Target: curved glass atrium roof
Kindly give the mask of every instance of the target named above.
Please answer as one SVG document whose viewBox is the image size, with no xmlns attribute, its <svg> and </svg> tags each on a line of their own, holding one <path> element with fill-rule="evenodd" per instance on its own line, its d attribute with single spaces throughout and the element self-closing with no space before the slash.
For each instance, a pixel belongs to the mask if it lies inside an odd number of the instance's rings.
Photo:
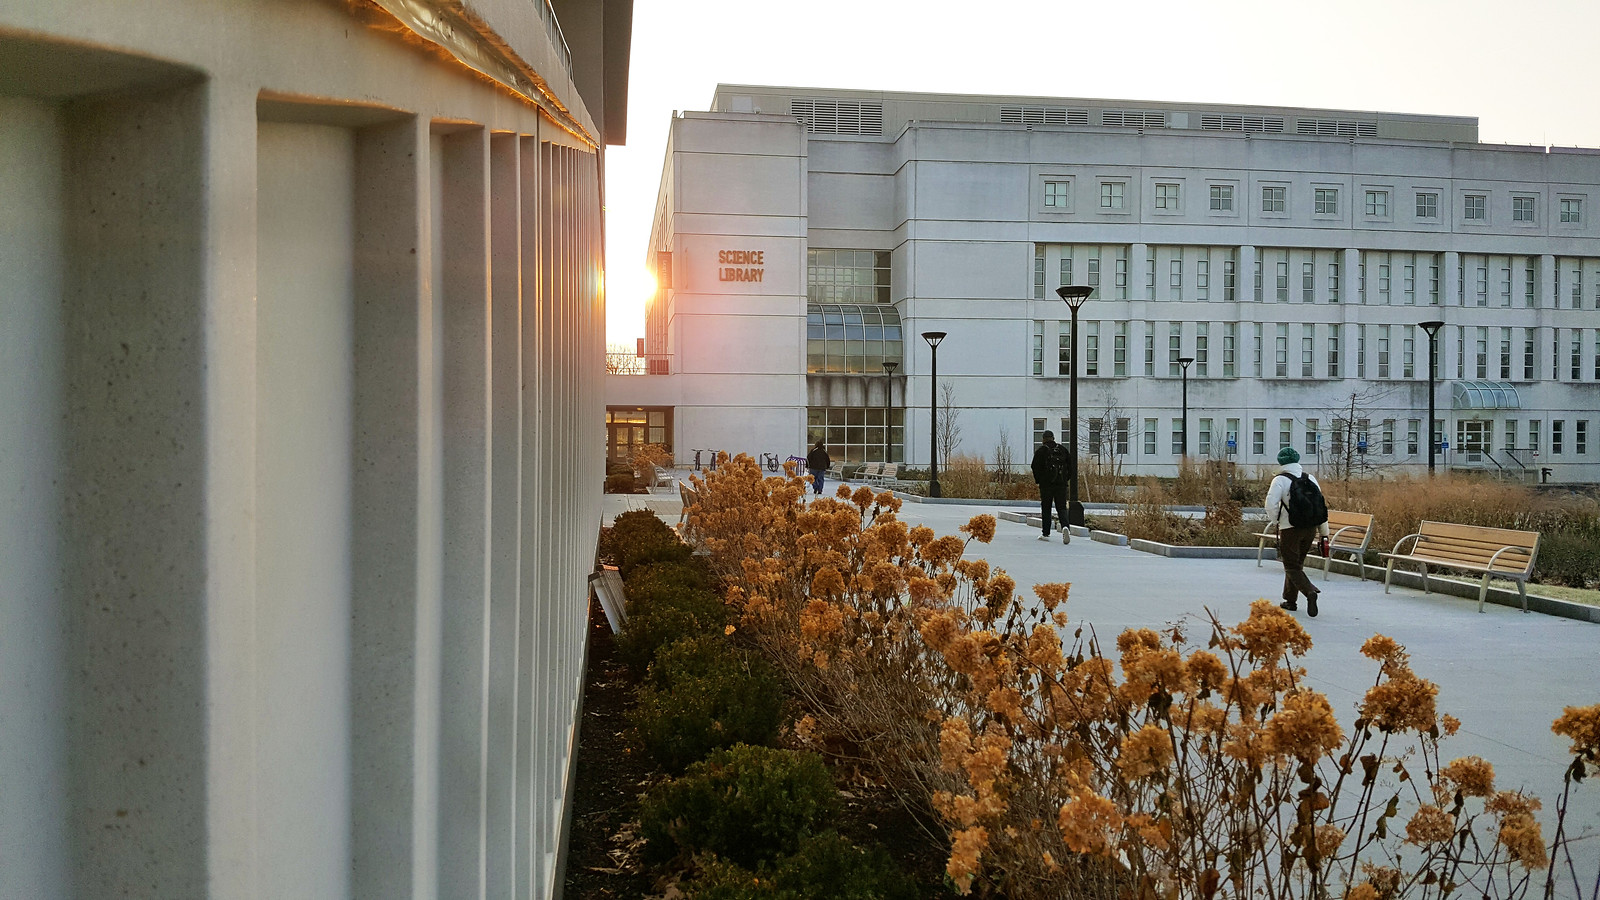
<svg viewBox="0 0 1600 900">
<path fill-rule="evenodd" d="M 1514 384 L 1503 382 L 1479 381 L 1455 381 L 1452 388 L 1452 408 L 1469 410 L 1520 409 L 1520 400 Z"/>
<path fill-rule="evenodd" d="M 843 304 L 809 303 L 807 318 L 807 372 L 811 374 L 838 373 L 882 374 L 884 361 L 900 362 L 903 358 L 902 326 L 896 307 L 885 304 Z"/>
</svg>

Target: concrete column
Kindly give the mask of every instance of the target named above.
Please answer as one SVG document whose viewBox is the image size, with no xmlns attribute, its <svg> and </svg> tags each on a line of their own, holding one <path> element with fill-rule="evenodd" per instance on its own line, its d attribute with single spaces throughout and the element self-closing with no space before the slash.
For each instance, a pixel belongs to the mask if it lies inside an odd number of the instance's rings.
<svg viewBox="0 0 1600 900">
<path fill-rule="evenodd" d="M 1149 255 L 1148 245 L 1141 243 L 1131 244 L 1129 251 L 1128 296 L 1129 300 L 1144 299 L 1152 299 L 1146 286 Z"/>
<path fill-rule="evenodd" d="M 1554 255 L 1545 254 L 1539 257 L 1538 280 L 1536 286 L 1537 307 L 1542 310 L 1551 309 L 1558 307 L 1555 296 L 1556 270 L 1556 264 Z"/>
<path fill-rule="evenodd" d="M 1347 307 L 1359 307 L 1364 301 L 1359 292 L 1361 255 L 1359 249 L 1348 248 L 1341 250 L 1339 288 L 1341 304 Z M 1354 321 L 1356 314 L 1347 310 L 1346 321 Z"/>
<path fill-rule="evenodd" d="M 437 516 L 436 473 L 430 445 L 437 434 L 427 402 L 434 397 L 432 296 L 426 278 L 429 245 L 424 227 L 428 148 L 422 123 L 409 119 L 358 129 L 355 142 L 354 412 L 352 457 L 351 774 L 352 788 L 351 897 L 374 900 L 411 896 L 420 884 L 431 883 L 432 834 L 419 832 L 418 814 L 432 798 L 424 784 L 435 784 L 433 754 L 419 710 L 437 715 L 437 687 L 422 688 L 437 665 L 426 646 L 438 628 Z"/>
<path fill-rule="evenodd" d="M 433 138 L 439 153 L 434 174 L 438 198 L 435 233 L 436 287 L 441 299 L 443 350 L 442 372 L 443 596 L 440 703 L 439 836 L 439 897 L 485 897 L 483 861 L 485 850 L 487 689 L 489 622 L 490 418 L 489 137 L 481 128 Z"/>
<path fill-rule="evenodd" d="M 539 570 L 549 563 L 546 543 L 540 539 L 540 522 L 524 516 L 520 538 L 522 553 L 519 592 L 517 681 L 516 832 L 513 847 L 516 897 L 535 896 L 534 852 L 537 845 L 534 803 L 538 787 L 536 739 L 543 682 L 536 669 L 546 659 L 540 601 L 547 595 Z M 542 469 L 541 437 L 545 428 L 539 368 L 543 359 L 541 313 L 540 205 L 542 194 L 538 135 L 519 137 L 518 158 L 521 185 L 520 280 L 522 287 L 522 315 L 521 319 L 522 363 L 521 503 L 524 510 L 548 510 L 539 502 L 548 488 L 546 473 Z"/>
<path fill-rule="evenodd" d="M 1441 307 L 1454 306 L 1459 306 L 1461 302 L 1461 254 L 1456 251 L 1446 251 L 1443 255 L 1443 262 Z"/>
<path fill-rule="evenodd" d="M 1257 247 L 1249 245 L 1241 245 L 1238 249 L 1238 260 L 1236 282 L 1236 299 L 1240 302 L 1252 302 L 1254 298 L 1254 271 L 1258 256 Z"/>
<path fill-rule="evenodd" d="M 491 316 L 491 556 L 489 565 L 490 607 L 487 740 L 486 897 L 524 896 L 513 892 L 517 870 L 514 855 L 516 798 L 521 770 L 517 766 L 517 691 L 522 510 L 522 391 L 521 193 L 518 135 L 498 134 L 490 138 Z"/>
</svg>

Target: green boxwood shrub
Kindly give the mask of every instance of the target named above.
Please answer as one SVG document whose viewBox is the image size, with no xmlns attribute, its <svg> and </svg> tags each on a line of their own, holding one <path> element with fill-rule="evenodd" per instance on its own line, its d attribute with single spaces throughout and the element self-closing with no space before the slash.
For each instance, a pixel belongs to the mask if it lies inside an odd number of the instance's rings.
<svg viewBox="0 0 1600 900">
<path fill-rule="evenodd" d="M 726 623 L 727 614 L 726 607 L 720 599 L 708 591 L 690 588 L 659 591 L 649 604 L 636 604 L 632 593 L 628 598 L 628 617 L 616 643 L 617 653 L 635 679 L 643 677 L 661 648 L 684 639 L 704 635 L 721 635 Z"/>
<path fill-rule="evenodd" d="M 637 492 L 637 485 L 634 475 L 630 472 L 622 472 L 609 475 L 605 478 L 604 489 L 605 493 L 622 493 L 629 494 Z"/>
<path fill-rule="evenodd" d="M 649 510 L 636 510 L 617 515 L 603 548 L 604 554 L 614 560 L 625 582 L 636 568 L 652 563 L 671 561 L 687 561 L 692 555 L 691 548 L 684 544 L 675 531 Z"/>
<path fill-rule="evenodd" d="M 653 603 L 658 594 L 688 589 L 713 592 L 715 580 L 703 558 L 692 557 L 686 560 L 643 564 L 633 568 L 625 582 L 630 615 L 636 607 L 646 607 Z"/>
<path fill-rule="evenodd" d="M 642 745 L 665 770 L 680 771 L 714 750 L 739 743 L 764 745 L 775 740 L 781 720 L 783 700 L 782 683 L 778 672 L 761 657 L 736 649 L 722 635 L 705 635 L 679 640 L 662 648 L 648 670 L 647 682 L 641 687 L 630 717 Z"/>
<path fill-rule="evenodd" d="M 647 841 L 645 852 L 648 859 L 659 863 L 680 854 L 714 853 L 748 869 L 797 852 L 803 839 L 814 833 L 838 811 L 837 791 L 820 757 L 810 753 L 741 745 L 717 752 L 690 767 L 683 776 L 658 787 L 648 795 L 641 807 L 641 834 Z"/>
<path fill-rule="evenodd" d="M 685 888 L 691 900 L 916 900 L 918 892 L 915 882 L 902 873 L 882 848 L 861 849 L 834 831 L 826 831 L 802 840 L 798 853 L 780 860 L 775 865 L 752 871 L 720 859 L 711 859 Z"/>
<path fill-rule="evenodd" d="M 1600 529 L 1591 527 L 1546 532 L 1541 538 L 1536 565 L 1536 576 L 1541 582 L 1580 588 L 1585 588 L 1600 580 Z"/>
</svg>

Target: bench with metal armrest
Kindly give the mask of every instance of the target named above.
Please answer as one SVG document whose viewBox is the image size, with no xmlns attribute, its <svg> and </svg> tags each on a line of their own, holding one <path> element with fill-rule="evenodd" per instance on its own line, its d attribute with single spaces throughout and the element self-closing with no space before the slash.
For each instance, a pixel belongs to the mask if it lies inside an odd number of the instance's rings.
<svg viewBox="0 0 1600 900">
<path fill-rule="evenodd" d="M 1329 542 L 1330 558 L 1333 553 L 1348 553 L 1358 567 L 1361 578 L 1365 579 L 1364 555 L 1368 548 L 1372 531 L 1373 515 L 1339 510 L 1329 510 Z M 1269 525 L 1268 529 L 1251 535 L 1258 537 L 1258 568 L 1262 565 L 1265 546 L 1268 540 L 1277 541 L 1276 529 Z M 1331 565 L 1325 568 L 1325 579 L 1331 571 Z"/>
<path fill-rule="evenodd" d="M 1432 566 L 1469 572 L 1482 577 L 1479 595 L 1479 612 L 1483 611 L 1490 578 L 1501 577 L 1517 583 L 1523 612 L 1527 612 L 1526 582 L 1532 576 L 1541 535 L 1537 532 L 1427 521 L 1421 521 L 1418 533 L 1407 535 L 1397 542 L 1393 551 L 1382 555 L 1387 558 L 1385 584 L 1387 594 L 1395 562 L 1410 562 L 1419 565 L 1425 592 L 1429 592 L 1428 567 Z M 1404 553 L 1400 548 L 1409 541 L 1412 547 Z"/>
</svg>

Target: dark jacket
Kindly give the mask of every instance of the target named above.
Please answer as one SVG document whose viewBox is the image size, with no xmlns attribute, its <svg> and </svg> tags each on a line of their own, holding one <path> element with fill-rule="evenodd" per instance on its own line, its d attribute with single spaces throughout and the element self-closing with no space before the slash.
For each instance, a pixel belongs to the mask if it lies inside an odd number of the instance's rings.
<svg viewBox="0 0 1600 900">
<path fill-rule="evenodd" d="M 1043 444 L 1036 450 L 1031 465 L 1034 480 L 1041 486 L 1059 487 L 1064 486 L 1069 482 L 1076 462 L 1064 444 L 1052 443 Z"/>
<path fill-rule="evenodd" d="M 806 459 L 809 472 L 825 472 L 831 465 L 831 459 L 825 449 L 821 447 L 814 447 L 809 453 Z"/>
</svg>

